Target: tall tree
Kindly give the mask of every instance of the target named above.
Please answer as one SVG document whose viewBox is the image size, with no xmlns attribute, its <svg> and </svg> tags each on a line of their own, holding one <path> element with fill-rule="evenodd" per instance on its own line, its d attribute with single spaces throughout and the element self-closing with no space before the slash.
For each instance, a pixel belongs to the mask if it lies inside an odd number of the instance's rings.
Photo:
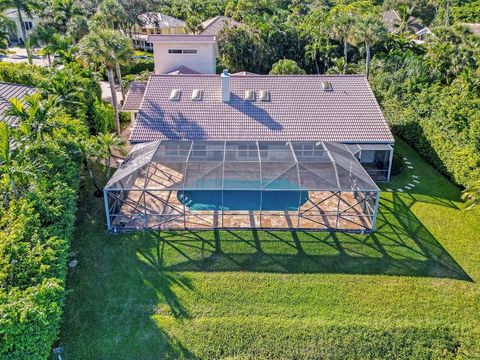
<svg viewBox="0 0 480 360">
<path fill-rule="evenodd" d="M 348 42 L 352 35 L 353 18 L 350 14 L 344 13 L 337 13 L 332 20 L 332 24 L 331 33 L 333 38 L 343 44 L 344 59 L 345 69 L 348 62 Z"/>
<path fill-rule="evenodd" d="M 400 19 L 395 25 L 398 32 L 402 33 L 403 32 L 411 32 L 412 26 L 420 24 L 420 20 L 413 16 L 415 6 L 409 6 L 405 4 L 398 7 L 397 13 Z"/>
<path fill-rule="evenodd" d="M 106 29 L 92 32 L 82 38 L 78 45 L 80 59 L 83 59 L 84 63 L 95 65 L 101 65 L 106 68 L 112 96 L 112 101 L 115 112 L 116 128 L 117 135 L 120 135 L 121 131 L 119 115 L 119 105 L 117 99 L 114 78 L 114 70 L 119 60 L 126 53 L 126 49 L 131 49 L 131 42 L 129 38 L 114 30 Z"/>
<path fill-rule="evenodd" d="M 57 30 L 50 26 L 38 26 L 31 35 L 30 39 L 30 43 L 41 46 L 42 50 L 43 56 L 47 58 L 49 66 L 50 68 L 52 65 L 51 55 L 55 55 L 56 50 L 56 45 L 57 41 L 56 40 Z"/>
<path fill-rule="evenodd" d="M 124 37 L 122 38 L 118 38 L 115 44 L 115 48 L 114 50 L 116 55 L 115 60 L 115 66 L 116 76 L 119 83 L 122 95 L 122 101 L 124 101 L 126 95 L 125 88 L 123 82 L 120 65 L 126 64 L 131 61 L 133 53 L 132 45 L 130 40 Z"/>
<path fill-rule="evenodd" d="M 13 8 L 17 10 L 17 14 L 21 29 L 22 34 L 26 48 L 29 62 L 31 64 L 33 63 L 31 49 L 28 45 L 28 36 L 23 17 L 22 13 L 26 14 L 26 15 L 31 17 L 34 9 L 36 8 L 36 2 L 33 0 L 0 0 L 0 12 L 4 12 L 5 10 Z"/>
<path fill-rule="evenodd" d="M 273 64 L 273 65 L 271 70 L 269 74 L 274 75 L 294 75 L 296 74 L 301 75 L 305 75 L 306 73 L 295 61 L 287 59 L 283 59 Z"/>
<path fill-rule="evenodd" d="M 25 162 L 21 161 L 21 152 L 17 150 L 20 148 L 13 138 L 11 130 L 7 123 L 0 121 L 0 192 L 2 193 L 4 205 L 8 207 L 11 196 L 18 197 L 20 194 L 20 190 L 18 184 L 22 179 L 31 175 L 30 169 L 34 165 L 30 162 Z"/>
<path fill-rule="evenodd" d="M 54 128 L 52 118 L 56 111 L 55 105 L 55 99 L 51 98 L 47 99 L 43 99 L 39 93 L 36 93 L 25 98 L 25 105 L 17 99 L 13 99 L 10 101 L 11 105 L 5 113 L 8 115 L 17 117 L 20 120 L 19 131 L 31 142 L 35 141 L 39 139 L 43 144 L 45 140 L 44 135 L 47 134 L 51 134 Z"/>
<path fill-rule="evenodd" d="M 52 6 L 54 13 L 54 19 L 56 24 L 58 24 L 58 30 L 65 32 L 69 31 L 68 26 L 71 19 L 75 16 L 80 16 L 84 14 L 81 7 L 77 0 L 52 0 Z"/>
<path fill-rule="evenodd" d="M 370 72 L 371 48 L 381 42 L 385 38 L 386 34 L 386 30 L 381 20 L 375 16 L 369 15 L 360 17 L 355 24 L 354 37 L 354 41 L 358 44 L 364 44 L 366 53 L 366 76 L 368 79 Z"/>
<path fill-rule="evenodd" d="M 9 43 L 9 32 L 10 30 L 15 29 L 15 23 L 7 17 L 3 15 L 0 14 L 0 54 L 2 54 L 6 55 L 8 51 L 7 51 Z"/>
<path fill-rule="evenodd" d="M 97 151 L 97 155 L 101 161 L 105 161 L 106 171 L 106 178 L 109 179 L 111 170 L 111 161 L 115 152 L 122 156 L 126 153 L 124 149 L 124 143 L 123 139 L 116 135 L 112 133 L 99 133 L 95 138 Z"/>
</svg>

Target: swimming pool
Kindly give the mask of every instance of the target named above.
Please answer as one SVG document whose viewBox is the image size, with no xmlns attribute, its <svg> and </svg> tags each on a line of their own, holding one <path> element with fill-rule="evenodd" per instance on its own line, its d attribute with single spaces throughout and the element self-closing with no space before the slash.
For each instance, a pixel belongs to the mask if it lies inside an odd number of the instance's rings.
<svg viewBox="0 0 480 360">
<path fill-rule="evenodd" d="M 297 184 L 287 179 L 274 179 L 273 181 L 264 183 L 264 188 L 270 191 L 252 190 L 261 187 L 257 180 L 233 179 L 224 179 L 223 187 L 224 188 L 222 200 L 222 190 L 190 190 L 178 191 L 177 196 L 178 200 L 185 205 L 191 210 L 237 210 L 251 211 L 258 210 L 275 211 L 295 211 L 308 200 L 308 191 L 303 191 L 298 188 Z M 194 188 L 207 188 L 214 189 L 223 185 L 215 179 L 202 179 L 194 183 Z M 285 191 L 289 189 L 293 190 Z"/>
</svg>

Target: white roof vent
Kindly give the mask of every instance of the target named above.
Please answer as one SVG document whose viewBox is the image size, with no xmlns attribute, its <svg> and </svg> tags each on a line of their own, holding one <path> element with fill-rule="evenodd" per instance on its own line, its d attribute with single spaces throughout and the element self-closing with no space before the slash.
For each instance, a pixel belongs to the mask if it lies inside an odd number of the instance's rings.
<svg viewBox="0 0 480 360">
<path fill-rule="evenodd" d="M 194 89 L 192 92 L 192 100 L 197 101 L 203 100 L 202 99 L 203 95 L 203 90 L 199 89 Z"/>
<path fill-rule="evenodd" d="M 255 94 L 254 90 L 245 90 L 245 100 L 248 101 L 254 101 L 255 99 Z"/>
<path fill-rule="evenodd" d="M 270 101 L 270 92 L 267 90 L 259 90 L 259 97 L 260 101 Z"/>
<path fill-rule="evenodd" d="M 169 99 L 169 100 L 174 101 L 178 101 L 180 98 L 181 94 L 181 90 L 179 89 L 172 89 L 171 92 Z"/>
<path fill-rule="evenodd" d="M 324 91 L 332 91 L 333 89 L 332 85 L 330 81 L 322 81 L 322 87 Z"/>
</svg>

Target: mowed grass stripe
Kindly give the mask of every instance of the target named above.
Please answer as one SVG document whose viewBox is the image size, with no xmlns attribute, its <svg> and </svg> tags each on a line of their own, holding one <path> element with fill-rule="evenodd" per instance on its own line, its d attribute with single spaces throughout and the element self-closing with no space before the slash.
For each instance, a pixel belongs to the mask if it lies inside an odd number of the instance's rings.
<svg viewBox="0 0 480 360">
<path fill-rule="evenodd" d="M 368 236 L 326 233 L 245 231 L 167 232 L 143 232 L 115 235 L 106 234 L 102 201 L 91 197 L 89 187 L 84 188 L 73 250 L 79 251 L 79 265 L 70 272 L 68 295 L 60 343 L 65 347 L 67 359 L 125 359 L 228 358 L 232 359 L 375 358 L 443 359 L 458 356 L 469 358 L 480 357 L 480 290 L 477 283 L 480 274 L 478 238 L 480 209 L 465 213 L 459 200 L 460 191 L 421 159 L 400 140 L 401 149 L 415 164 L 415 172 L 422 182 L 409 193 L 382 193 L 377 232 Z M 390 185 L 396 188 L 411 180 L 411 174 L 407 171 Z"/>
</svg>

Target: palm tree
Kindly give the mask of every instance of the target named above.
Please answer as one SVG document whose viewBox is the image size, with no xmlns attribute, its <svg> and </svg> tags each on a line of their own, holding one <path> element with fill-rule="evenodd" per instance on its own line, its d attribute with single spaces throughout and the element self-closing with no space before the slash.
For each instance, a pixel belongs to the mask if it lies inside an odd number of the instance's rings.
<svg viewBox="0 0 480 360">
<path fill-rule="evenodd" d="M 465 190 L 464 190 L 462 194 L 462 198 L 465 202 L 465 210 L 470 210 L 479 205 L 480 203 L 480 182 L 477 182 L 469 187 Z"/>
<path fill-rule="evenodd" d="M 398 32 L 402 33 L 403 32 L 409 32 L 413 25 L 418 25 L 421 23 L 420 22 L 417 18 L 413 16 L 413 11 L 414 13 L 415 6 L 402 5 L 398 9 L 397 13 L 399 17 L 399 19 L 396 23 L 395 25 Z"/>
<path fill-rule="evenodd" d="M 0 54 L 6 55 L 8 53 L 9 39 L 9 34 L 10 30 L 15 29 L 15 23 L 11 20 L 5 16 L 0 14 Z"/>
<path fill-rule="evenodd" d="M 337 40 L 343 44 L 344 60 L 345 66 L 348 62 L 348 41 L 352 34 L 352 26 L 354 22 L 352 16 L 348 14 L 344 13 L 340 13 L 333 18 L 332 27 L 331 31 L 333 39 Z"/>
<path fill-rule="evenodd" d="M 24 163 L 20 159 L 21 153 L 17 151 L 18 147 L 13 138 L 8 124 L 0 121 L 0 189 L 3 194 L 3 201 L 6 207 L 8 207 L 11 193 L 17 198 L 21 195 L 17 185 L 18 180 L 22 179 L 29 176 L 33 176 L 30 170 L 33 165 L 29 162 Z M 1 187 L 3 183 L 4 188 Z"/>
<path fill-rule="evenodd" d="M 96 142 L 94 137 L 90 139 L 86 139 L 78 142 L 78 148 L 81 154 L 82 160 L 85 167 L 88 172 L 90 178 L 91 178 L 92 182 L 96 189 L 96 193 L 100 193 L 101 190 L 95 177 L 92 169 L 90 165 L 90 160 L 97 157 L 99 155 L 96 146 Z"/>
<path fill-rule="evenodd" d="M 42 46 L 42 50 L 43 56 L 47 58 L 49 66 L 50 68 L 52 65 L 51 56 L 55 54 L 57 49 L 56 42 L 56 37 L 57 33 L 56 29 L 50 26 L 44 27 L 39 25 L 32 34 L 30 38 L 31 44 L 34 44 Z"/>
<path fill-rule="evenodd" d="M 31 49 L 27 40 L 28 40 L 27 32 L 23 18 L 22 12 L 31 17 L 33 11 L 36 7 L 35 0 L 0 0 L 0 11 L 2 13 L 6 10 L 13 8 L 17 9 L 17 14 L 21 29 L 22 34 L 27 52 L 29 63 L 32 64 L 32 56 Z"/>
<path fill-rule="evenodd" d="M 64 32 L 68 31 L 68 23 L 74 16 L 83 15 L 79 3 L 75 0 L 52 0 L 52 7 L 55 13 L 55 20 L 59 25 L 59 30 Z"/>
<path fill-rule="evenodd" d="M 109 179 L 110 178 L 111 164 L 111 160 L 115 152 L 121 155 L 125 155 L 124 143 L 123 139 L 116 135 L 112 133 L 99 133 L 95 138 L 97 151 L 97 155 L 99 159 L 105 161 L 106 169 L 106 178 Z"/>
<path fill-rule="evenodd" d="M 131 43 L 129 39 L 117 31 L 109 29 L 103 29 L 92 32 L 82 38 L 78 45 L 79 55 L 84 62 L 96 65 L 101 65 L 106 68 L 112 96 L 112 101 L 115 112 L 116 128 L 117 135 L 121 134 L 120 122 L 118 110 L 118 104 L 115 87 L 114 78 L 114 70 L 118 62 L 128 53 L 127 49 L 131 49 Z"/>
<path fill-rule="evenodd" d="M 384 39 L 386 35 L 386 31 L 383 24 L 381 20 L 374 16 L 368 15 L 360 18 L 356 21 L 354 33 L 354 41 L 358 44 L 364 44 L 366 52 L 366 77 L 369 78 L 370 69 L 371 51 L 371 47 L 379 43 Z"/>
<path fill-rule="evenodd" d="M 116 58 L 115 67 L 117 79 L 119 83 L 121 89 L 122 97 L 122 101 L 124 101 L 126 94 L 125 89 L 122 78 L 120 65 L 128 63 L 132 59 L 133 51 L 130 41 L 125 41 L 125 38 L 122 38 L 121 41 L 117 41 L 115 51 L 117 55 Z"/>
<path fill-rule="evenodd" d="M 55 105 L 56 103 L 55 99 L 51 98 L 44 100 L 38 92 L 25 98 L 25 105 L 17 99 L 15 98 L 10 101 L 11 105 L 6 111 L 5 114 L 11 116 L 15 116 L 21 121 L 18 129 L 29 141 L 34 141 L 40 139 L 42 143 L 45 141 L 44 134 L 52 134 L 54 127 L 51 120 L 56 111 Z"/>
</svg>

